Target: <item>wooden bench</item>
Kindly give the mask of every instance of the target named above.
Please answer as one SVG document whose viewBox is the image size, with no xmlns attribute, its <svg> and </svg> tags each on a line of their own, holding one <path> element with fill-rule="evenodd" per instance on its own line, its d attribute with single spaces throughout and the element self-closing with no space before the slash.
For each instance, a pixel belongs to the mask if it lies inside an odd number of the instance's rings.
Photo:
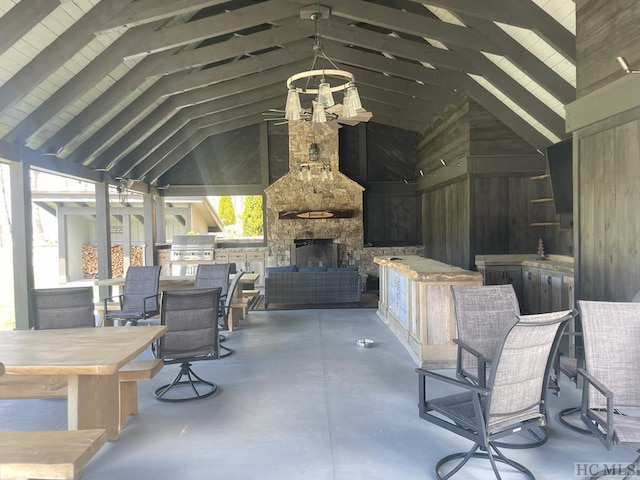
<svg viewBox="0 0 640 480">
<path fill-rule="evenodd" d="M 2 375 L 0 379 L 0 399 L 54 398 L 67 398 L 67 376 L 22 376 Z M 119 428 L 122 429 L 129 415 L 137 415 L 138 411 L 137 392 L 137 381 L 151 379 L 158 373 L 163 366 L 162 360 L 143 360 L 130 362 L 121 368 L 119 372 L 119 389 L 120 417 Z"/>
<path fill-rule="evenodd" d="M 101 429 L 91 430 L 53 431 L 11 432 L 0 432 L 0 479 L 59 479 L 70 480 L 78 478 L 82 469 L 105 443 L 107 439 L 106 430 Z"/>
<path fill-rule="evenodd" d="M 229 331 L 232 331 L 247 314 L 248 312 L 248 298 L 242 298 L 240 299 L 234 299 L 231 304 L 231 310 L 228 319 L 229 326 Z"/>
<path fill-rule="evenodd" d="M 260 294 L 260 290 L 256 289 L 250 289 L 248 290 L 242 290 L 242 297 L 245 298 L 252 298 L 257 296 Z"/>
<path fill-rule="evenodd" d="M 119 370 L 120 414 L 119 428 L 122 429 L 127 419 L 131 415 L 138 415 L 137 382 L 141 380 L 148 380 L 154 377 L 163 367 L 163 361 L 159 359 L 143 360 L 129 362 Z"/>
</svg>

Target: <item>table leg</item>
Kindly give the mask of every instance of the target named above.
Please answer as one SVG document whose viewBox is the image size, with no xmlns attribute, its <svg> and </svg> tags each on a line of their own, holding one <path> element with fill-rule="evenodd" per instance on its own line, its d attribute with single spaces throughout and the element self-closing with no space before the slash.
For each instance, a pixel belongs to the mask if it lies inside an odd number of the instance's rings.
<svg viewBox="0 0 640 480">
<path fill-rule="evenodd" d="M 117 441 L 119 428 L 119 377 L 117 372 L 110 375 L 70 375 L 68 386 L 68 430 L 92 429 L 101 428 L 107 429 L 107 437 L 109 441 Z"/>
</svg>

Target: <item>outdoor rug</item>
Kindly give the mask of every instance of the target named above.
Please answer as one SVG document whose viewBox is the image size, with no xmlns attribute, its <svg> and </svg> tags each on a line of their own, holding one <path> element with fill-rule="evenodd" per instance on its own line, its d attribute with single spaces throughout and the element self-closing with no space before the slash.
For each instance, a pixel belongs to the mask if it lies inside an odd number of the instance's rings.
<svg viewBox="0 0 640 480">
<path fill-rule="evenodd" d="M 361 301 L 358 303 L 339 303 L 317 304 L 288 304 L 272 303 L 268 305 L 268 311 L 277 310 L 313 309 L 328 309 L 351 308 L 377 308 L 378 304 L 378 297 L 377 293 L 368 292 L 361 294 Z M 249 304 L 249 310 L 254 311 L 265 311 L 264 295 L 259 295 L 259 296 L 252 298 Z"/>
</svg>

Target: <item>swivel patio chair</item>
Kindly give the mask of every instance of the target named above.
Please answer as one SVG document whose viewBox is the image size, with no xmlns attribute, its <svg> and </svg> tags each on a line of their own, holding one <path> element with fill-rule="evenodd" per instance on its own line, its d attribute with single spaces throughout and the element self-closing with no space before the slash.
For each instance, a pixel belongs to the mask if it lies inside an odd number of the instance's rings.
<svg viewBox="0 0 640 480">
<path fill-rule="evenodd" d="M 233 301 L 236 289 L 237 289 L 241 279 L 245 272 L 244 271 L 240 271 L 235 274 L 230 286 L 225 300 L 223 305 L 221 306 L 221 310 L 220 314 L 221 318 L 221 325 L 224 328 L 229 329 L 229 320 Z"/>
<path fill-rule="evenodd" d="M 161 324 L 167 326 L 167 333 L 159 339 L 157 346 L 157 356 L 166 364 L 180 364 L 180 370 L 172 382 L 156 389 L 154 395 L 158 400 L 166 402 L 181 402 L 210 397 L 216 393 L 217 385 L 201 378 L 191 368 L 193 362 L 216 359 L 216 345 L 218 341 L 218 313 L 220 289 L 202 289 L 198 290 L 164 291 L 162 297 Z M 180 395 L 184 390 L 187 386 L 194 392 L 191 396 Z M 179 393 L 172 396 L 169 392 Z"/>
<path fill-rule="evenodd" d="M 638 382 L 637 369 L 640 359 L 640 303 L 580 301 L 578 303 L 582 319 L 585 362 L 585 368 L 578 371 L 583 383 L 581 418 L 595 437 L 610 451 L 619 446 L 631 447 L 640 453 L 640 382 Z M 640 469 L 640 455 L 621 473 L 614 478 L 634 479 Z M 602 471 L 592 476 L 592 480 L 611 475 L 611 472 Z"/>
<path fill-rule="evenodd" d="M 518 300 L 512 285 L 470 286 L 451 286 L 454 301 L 457 335 L 454 341 L 458 346 L 456 368 L 456 377 L 485 388 L 488 372 L 504 331 L 517 323 L 520 312 Z M 531 448 L 544 444 L 548 437 L 544 428 L 536 428 L 532 430 L 523 430 L 508 441 L 497 443 L 498 447 L 511 448 Z"/>
<path fill-rule="evenodd" d="M 231 271 L 231 267 L 236 264 L 224 263 L 226 264 L 201 264 L 197 266 L 194 282 L 194 289 L 203 289 L 220 288 L 220 306 L 218 312 L 219 318 L 221 319 L 229 287 L 229 276 Z M 218 358 L 223 358 L 232 354 L 233 350 L 220 344 L 226 340 L 225 335 L 220 334 L 217 346 L 218 352 Z M 225 353 L 222 353 L 223 349 Z"/>
<path fill-rule="evenodd" d="M 109 297 L 104 299 L 105 319 L 110 321 L 128 323 L 134 326 L 138 324 L 138 321 L 159 315 L 159 281 L 161 266 L 142 266 L 138 267 L 129 267 L 126 274 L 122 295 Z M 108 303 L 116 299 L 120 302 L 120 310 L 114 311 L 108 311 Z"/>
<path fill-rule="evenodd" d="M 92 287 L 75 287 L 71 288 L 57 288 L 33 289 L 34 315 L 34 329 L 38 330 L 45 329 L 73 328 L 82 327 L 95 327 L 95 319 Z"/>
<path fill-rule="evenodd" d="M 452 378 L 432 371 L 417 369 L 419 376 L 419 415 L 423 419 L 474 442 L 471 451 L 449 455 L 439 460 L 435 467 L 436 479 L 447 479 L 459 472 L 472 458 L 488 459 L 496 478 L 501 478 L 496 461 L 505 464 L 522 473 L 528 478 L 534 480 L 534 474 L 523 465 L 508 458 L 499 450 L 496 441 L 523 429 L 528 430 L 546 423 L 545 399 L 548 377 L 559 332 L 571 317 L 570 310 L 536 315 L 519 316 L 517 322 L 503 332 L 500 336 L 485 386 L 475 385 L 464 379 Z M 427 376 L 457 387 L 463 392 L 432 399 L 427 399 Z M 440 472 L 451 462 L 460 459 L 456 466 L 445 473 Z"/>
</svg>

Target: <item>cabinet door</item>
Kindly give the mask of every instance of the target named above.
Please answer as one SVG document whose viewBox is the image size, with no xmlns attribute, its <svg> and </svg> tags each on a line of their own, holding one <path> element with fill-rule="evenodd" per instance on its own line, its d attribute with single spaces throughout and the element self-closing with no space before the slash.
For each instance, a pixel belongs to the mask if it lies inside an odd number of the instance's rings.
<svg viewBox="0 0 640 480">
<path fill-rule="evenodd" d="M 519 302 L 522 306 L 522 269 L 518 266 L 486 266 L 483 272 L 485 286 L 486 285 L 496 285 L 511 284 L 513 287 Z"/>
<path fill-rule="evenodd" d="M 259 274 L 259 276 L 255 284 L 255 286 L 261 287 L 264 286 L 264 276 L 265 260 L 263 252 L 250 252 L 246 254 L 247 260 L 248 270 L 253 272 Z"/>
<path fill-rule="evenodd" d="M 543 313 L 562 310 L 562 274 L 556 272 L 540 271 L 540 313 Z"/>
<path fill-rule="evenodd" d="M 562 283 L 562 303 L 561 310 L 574 309 L 574 277 L 570 275 L 564 275 Z"/>
<path fill-rule="evenodd" d="M 236 271 L 248 271 L 247 260 L 246 253 L 242 252 L 242 253 L 237 252 L 235 253 L 229 253 L 229 263 L 234 263 L 236 266 Z"/>
<path fill-rule="evenodd" d="M 540 307 L 540 278 L 538 269 L 531 267 L 522 267 L 522 300 L 521 309 L 523 313 L 537 314 L 541 312 Z"/>
</svg>

